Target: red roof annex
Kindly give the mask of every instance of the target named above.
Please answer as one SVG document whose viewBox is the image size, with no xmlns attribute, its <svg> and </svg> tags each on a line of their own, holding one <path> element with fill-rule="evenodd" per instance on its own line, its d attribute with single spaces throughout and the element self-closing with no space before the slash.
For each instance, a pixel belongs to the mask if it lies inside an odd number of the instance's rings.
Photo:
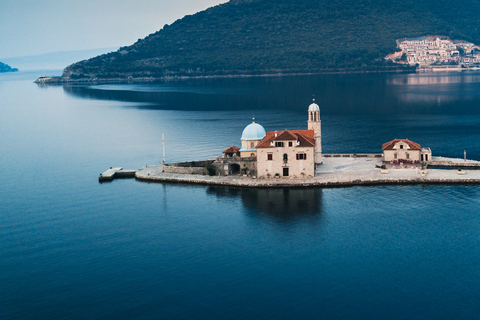
<svg viewBox="0 0 480 320">
<path fill-rule="evenodd" d="M 236 153 L 240 151 L 240 149 L 238 147 L 232 146 L 228 148 L 221 153 Z"/>
<path fill-rule="evenodd" d="M 411 141 L 407 139 L 395 139 L 391 141 L 383 144 L 382 147 L 383 150 L 393 150 L 394 146 L 399 142 L 403 142 L 407 144 L 409 146 L 410 150 L 421 150 L 421 146 L 417 143 Z"/>
</svg>

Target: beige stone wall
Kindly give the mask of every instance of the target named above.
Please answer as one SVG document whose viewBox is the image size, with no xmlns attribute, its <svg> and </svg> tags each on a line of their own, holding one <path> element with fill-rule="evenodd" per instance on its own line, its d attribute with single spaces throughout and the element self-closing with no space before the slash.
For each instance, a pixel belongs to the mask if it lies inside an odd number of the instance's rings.
<svg viewBox="0 0 480 320">
<path fill-rule="evenodd" d="M 309 111 L 308 128 L 308 130 L 313 130 L 314 132 L 315 146 L 315 163 L 318 164 L 322 163 L 322 148 L 321 127 L 320 112 L 318 111 Z"/>
<path fill-rule="evenodd" d="M 257 145 L 262 141 L 260 140 L 242 140 L 241 143 L 241 148 L 243 148 L 250 149 L 255 149 Z M 240 154 L 241 157 L 250 157 L 255 156 L 257 155 L 256 151 L 241 151 Z M 253 148 L 252 148 L 252 144 L 253 144 Z"/>
<path fill-rule="evenodd" d="M 257 173 L 258 177 L 268 178 L 268 173 L 272 179 L 278 173 L 281 178 L 305 178 L 314 176 L 314 147 L 289 147 L 287 142 L 285 147 L 269 148 L 261 148 L 257 149 Z M 308 156 L 306 160 L 297 160 L 296 155 L 298 153 L 304 153 Z M 283 177 L 283 167 L 289 167 L 289 177 Z M 283 159 L 284 154 L 288 154 L 288 161 L 285 163 Z M 268 153 L 272 153 L 272 160 L 268 160 Z"/>
<path fill-rule="evenodd" d="M 389 162 L 391 162 L 395 160 L 403 160 L 420 161 L 420 150 L 396 149 L 398 150 L 384 150 L 384 161 Z M 407 160 L 407 153 L 409 154 L 409 158 Z M 397 154 L 397 158 L 395 158 L 395 154 Z"/>
</svg>

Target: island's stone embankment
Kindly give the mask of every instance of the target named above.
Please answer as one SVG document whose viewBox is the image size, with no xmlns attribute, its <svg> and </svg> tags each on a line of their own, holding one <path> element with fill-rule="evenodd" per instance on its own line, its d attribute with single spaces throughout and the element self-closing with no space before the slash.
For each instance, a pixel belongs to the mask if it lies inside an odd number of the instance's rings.
<svg viewBox="0 0 480 320">
<path fill-rule="evenodd" d="M 469 163 L 472 170 L 466 169 L 462 171 L 443 169 L 428 169 L 424 174 L 419 168 L 405 169 L 390 169 L 385 175 L 378 167 L 383 163 L 380 157 L 345 157 L 326 157 L 314 178 L 306 179 L 273 178 L 269 179 L 257 179 L 240 175 L 232 176 L 212 176 L 192 174 L 181 174 L 164 172 L 164 166 L 147 166 L 137 171 L 135 175 L 136 179 L 146 181 L 167 182 L 248 187 L 337 187 L 379 185 L 414 184 L 480 184 L 480 170 L 475 170 L 474 167 L 480 167 L 480 162 L 469 160 L 445 158 L 436 158 L 445 164 L 456 167 L 462 164 Z"/>
<path fill-rule="evenodd" d="M 162 169 L 163 173 L 178 174 L 188 174 L 203 175 L 207 175 L 207 170 L 204 168 L 208 165 L 211 165 L 215 160 L 207 160 L 203 161 L 197 161 L 165 164 Z"/>
</svg>

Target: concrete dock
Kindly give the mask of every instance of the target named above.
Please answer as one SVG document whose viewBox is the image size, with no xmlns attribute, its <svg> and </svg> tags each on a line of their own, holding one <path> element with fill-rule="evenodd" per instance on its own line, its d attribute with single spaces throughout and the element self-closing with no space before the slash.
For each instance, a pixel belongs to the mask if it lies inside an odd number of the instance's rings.
<svg viewBox="0 0 480 320">
<path fill-rule="evenodd" d="M 109 167 L 111 168 L 107 170 L 99 175 L 99 180 L 100 182 L 111 181 L 116 178 L 126 178 L 131 177 L 131 178 L 135 177 L 135 173 L 139 170 L 125 170 L 124 171 L 122 167 Z"/>
<path fill-rule="evenodd" d="M 253 187 L 335 187 L 365 185 L 425 184 L 480 184 L 480 170 L 475 170 L 480 166 L 480 162 L 467 159 L 469 166 L 464 167 L 462 171 L 455 169 L 429 169 L 422 175 L 420 168 L 408 169 L 389 169 L 387 173 L 382 173 L 378 167 L 382 165 L 382 158 L 363 158 L 347 157 L 335 158 L 323 158 L 323 163 L 318 169 L 315 177 L 308 179 L 279 178 L 261 179 L 255 179 L 251 177 L 237 176 L 210 176 L 190 174 L 175 174 L 162 172 L 162 166 L 154 166 L 144 167 L 135 173 L 136 180 L 185 183 Z M 452 167 L 457 167 L 466 162 L 462 159 L 440 158 L 442 164 L 448 164 Z"/>
</svg>

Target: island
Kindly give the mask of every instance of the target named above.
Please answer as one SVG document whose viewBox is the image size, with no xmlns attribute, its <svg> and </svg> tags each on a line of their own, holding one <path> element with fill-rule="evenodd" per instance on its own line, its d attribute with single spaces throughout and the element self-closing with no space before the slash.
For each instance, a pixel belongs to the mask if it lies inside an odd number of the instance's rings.
<svg viewBox="0 0 480 320">
<path fill-rule="evenodd" d="M 18 70 L 17 68 L 13 68 L 8 65 L 1 62 L 0 63 L 0 73 L 11 72 L 17 72 Z"/>
<path fill-rule="evenodd" d="M 109 169 L 99 176 L 100 182 L 113 180 L 116 176 L 121 177 L 131 176 L 143 181 L 169 182 L 224 185 L 246 187 L 324 187 L 391 184 L 480 184 L 480 161 L 464 159 L 455 159 L 436 156 L 432 156 L 432 150 L 408 139 L 394 139 L 383 144 L 381 154 L 323 154 L 320 112 L 320 107 L 313 101 L 307 109 L 307 129 L 266 131 L 263 126 L 253 120 L 243 131 L 241 137 L 241 147 L 231 146 L 225 149 L 221 156 L 207 160 L 196 160 L 179 163 L 163 163 L 157 166 L 145 166 L 138 170 L 124 170 L 120 167 Z"/>
</svg>

